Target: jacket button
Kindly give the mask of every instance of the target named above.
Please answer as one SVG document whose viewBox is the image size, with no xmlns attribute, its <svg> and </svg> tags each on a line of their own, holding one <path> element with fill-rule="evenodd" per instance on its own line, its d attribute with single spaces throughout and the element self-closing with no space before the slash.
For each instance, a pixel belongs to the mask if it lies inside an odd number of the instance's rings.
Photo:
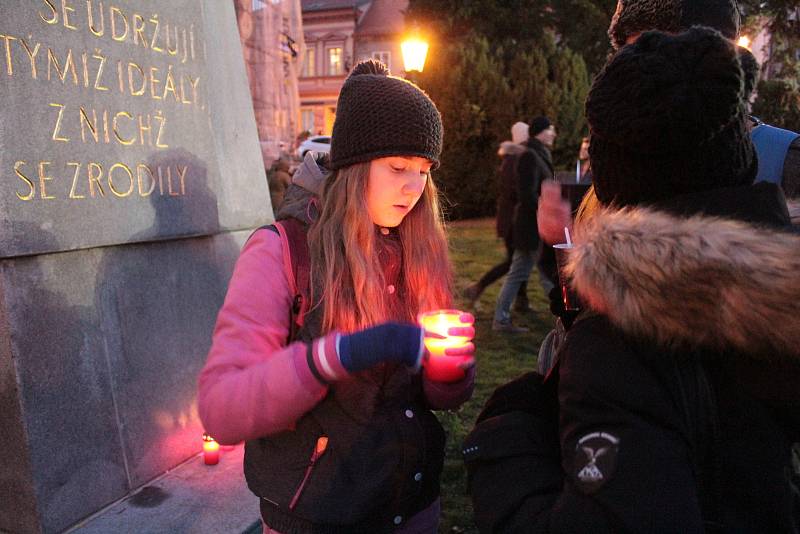
<svg viewBox="0 0 800 534">
<path fill-rule="evenodd" d="M 393 521 L 395 525 L 399 525 L 402 521 L 402 517 L 399 515 L 397 516 L 395 516 Z"/>
<path fill-rule="evenodd" d="M 380 230 L 381 234 L 383 235 L 387 235 L 391 232 L 390 231 L 389 229 L 385 227 L 381 227 Z"/>
<path fill-rule="evenodd" d="M 394 294 L 395 292 L 395 286 L 390 284 L 390 285 L 387 286 L 387 292 L 390 294 Z"/>
<path fill-rule="evenodd" d="M 422 477 L 422 473 L 419 472 L 414 475 L 414 480 L 418 482 L 421 481 Z"/>
<path fill-rule="evenodd" d="M 404 413 L 407 418 L 413 418 L 414 414 L 412 410 L 410 409 L 406 409 Z"/>
</svg>

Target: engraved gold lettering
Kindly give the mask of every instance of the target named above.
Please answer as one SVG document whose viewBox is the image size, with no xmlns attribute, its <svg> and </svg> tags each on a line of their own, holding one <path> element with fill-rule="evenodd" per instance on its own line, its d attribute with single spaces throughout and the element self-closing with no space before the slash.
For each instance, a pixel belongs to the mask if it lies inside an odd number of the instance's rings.
<svg viewBox="0 0 800 534">
<path fill-rule="evenodd" d="M 105 194 L 100 179 L 104 173 L 101 165 L 95 162 L 89 162 L 87 169 L 87 173 L 90 191 L 90 195 L 93 199 L 95 196 L 95 191 L 94 187 L 96 183 L 100 196 L 104 198 Z M 96 174 L 92 172 L 96 169 Z"/>
<path fill-rule="evenodd" d="M 93 4 L 92 0 L 86 0 L 87 8 L 87 13 L 88 25 L 90 30 L 92 34 L 98 37 L 102 37 L 104 34 L 104 18 L 103 3 L 99 1 L 99 9 L 98 9 L 100 24 L 100 28 L 98 29 L 95 27 L 93 14 Z"/>
<path fill-rule="evenodd" d="M 192 95 L 193 101 L 197 104 L 199 104 L 198 97 L 198 89 L 197 87 L 199 83 L 200 79 L 199 77 L 195 79 L 194 79 L 190 76 L 188 76 L 190 85 L 192 89 Z"/>
<path fill-rule="evenodd" d="M 169 166 L 166 167 L 167 174 L 168 196 L 179 196 L 181 195 L 177 192 L 173 191 L 172 184 L 172 180 L 171 167 Z"/>
<path fill-rule="evenodd" d="M 191 57 L 193 61 L 195 58 L 194 37 L 194 31 L 193 33 L 194 28 L 193 23 L 190 27 L 190 32 L 189 30 L 190 38 L 190 47 Z"/>
<path fill-rule="evenodd" d="M 100 83 L 106 59 L 106 57 L 101 54 L 99 50 L 96 50 L 92 57 L 100 61 L 97 72 L 95 80 L 94 87 L 96 90 L 107 91 L 108 87 L 100 85 Z"/>
<path fill-rule="evenodd" d="M 31 180 L 25 175 L 24 175 L 20 169 L 23 165 L 27 165 L 25 161 L 20 160 L 15 162 L 14 167 L 14 171 L 16 175 L 20 178 L 20 180 L 26 183 L 29 189 L 28 194 L 24 195 L 20 194 L 20 192 L 16 192 L 16 196 L 21 200 L 26 201 L 30 201 L 34 197 L 35 193 L 35 186 L 32 180 Z"/>
<path fill-rule="evenodd" d="M 109 130 L 108 118 L 108 114 L 107 110 L 103 110 L 103 124 L 104 136 L 104 140 L 106 144 L 110 143 Z"/>
<path fill-rule="evenodd" d="M 8 75 L 11 76 L 13 75 L 13 70 L 12 55 L 11 50 L 10 41 L 15 40 L 17 38 L 12 36 L 6 35 L 0 35 L 0 39 L 5 40 L 6 69 Z"/>
<path fill-rule="evenodd" d="M 117 69 L 119 88 L 120 93 L 124 93 L 124 87 L 122 61 L 117 61 Z"/>
<path fill-rule="evenodd" d="M 84 87 L 88 88 L 89 84 L 88 64 L 88 60 L 87 53 L 83 52 L 81 55 L 83 77 L 84 83 Z"/>
<path fill-rule="evenodd" d="M 53 162 L 45 161 L 40 161 L 38 166 L 39 174 L 39 180 L 40 198 L 45 200 L 48 199 L 54 199 L 55 197 L 47 194 L 46 189 L 46 182 L 53 180 L 53 177 L 46 175 L 46 166 L 50 165 Z"/>
<path fill-rule="evenodd" d="M 59 134 L 65 106 L 57 103 L 50 103 L 49 105 L 52 107 L 56 107 L 59 109 L 58 114 L 52 135 L 52 140 L 57 141 L 68 142 L 70 138 L 64 137 Z"/>
<path fill-rule="evenodd" d="M 58 12 L 52 0 L 43 0 L 51 12 L 51 17 L 47 18 L 40 12 L 38 13 L 40 17 L 45 23 L 50 24 L 56 24 L 58 21 Z"/>
<path fill-rule="evenodd" d="M 160 80 L 156 78 L 156 76 L 159 70 L 157 67 L 150 67 L 149 73 L 151 96 L 154 99 L 159 99 L 163 98 L 156 92 L 156 84 L 160 83 Z"/>
<path fill-rule="evenodd" d="M 112 127 L 114 134 L 115 138 L 123 145 L 132 145 L 135 141 L 135 137 L 131 137 L 130 139 L 126 139 L 121 136 L 118 130 L 117 123 L 119 117 L 123 116 L 133 121 L 133 116 L 126 111 L 120 111 L 115 114 L 112 121 Z"/>
<path fill-rule="evenodd" d="M 187 32 L 185 28 L 182 30 L 183 40 L 183 56 L 181 60 L 181 63 L 186 63 L 187 59 L 188 50 L 187 41 Z"/>
<path fill-rule="evenodd" d="M 129 88 L 132 96 L 139 96 L 143 95 L 146 89 L 146 76 L 144 70 L 137 64 L 129 61 L 128 66 L 128 76 Z M 139 89 L 134 89 L 133 70 L 136 69 L 139 73 L 141 78 L 141 84 Z"/>
<path fill-rule="evenodd" d="M 171 91 L 176 102 L 181 102 L 176 91 L 175 86 L 174 79 L 172 73 L 172 65 L 169 64 L 167 74 L 165 80 L 164 90 L 161 98 L 166 98 L 167 93 Z"/>
<path fill-rule="evenodd" d="M 48 82 L 51 78 L 51 66 L 53 67 L 62 83 L 65 83 L 67 75 L 71 71 L 74 84 L 78 86 L 78 77 L 72 55 L 72 51 L 70 48 L 68 51 L 63 70 L 60 67 L 58 60 L 54 54 L 52 49 L 48 47 Z"/>
<path fill-rule="evenodd" d="M 182 171 L 180 166 L 176 166 L 177 171 L 179 176 L 180 184 L 180 194 L 185 196 L 185 180 L 186 174 L 188 170 L 188 165 L 184 165 Z"/>
<path fill-rule="evenodd" d="M 96 144 L 99 141 L 99 133 L 97 127 L 97 120 L 96 111 L 92 108 L 92 120 L 90 120 L 84 108 L 81 105 L 80 110 L 81 137 L 84 144 L 86 140 L 84 123 L 88 128 Z"/>
<path fill-rule="evenodd" d="M 69 196 L 70 199 L 83 199 L 86 197 L 84 195 L 76 194 L 76 190 L 79 173 L 81 168 L 82 164 L 77 162 L 67 162 L 66 165 L 69 166 L 73 166 L 75 168 L 70 191 Z"/>
<path fill-rule="evenodd" d="M 145 22 L 142 16 L 138 14 L 133 14 L 133 40 L 135 45 L 138 44 L 140 39 L 143 47 L 148 49 L 148 41 L 146 37 L 143 32 L 145 27 Z"/>
<path fill-rule="evenodd" d="M 162 197 L 164 193 L 163 180 L 162 171 L 162 167 L 158 165 L 157 170 L 158 177 L 159 191 L 159 193 Z"/>
<path fill-rule="evenodd" d="M 108 184 L 110 189 L 114 195 L 120 198 L 128 196 L 133 192 L 134 184 L 133 175 L 131 169 L 126 165 L 122 163 L 116 163 L 108 170 Z M 127 191 L 123 193 L 117 190 L 113 181 L 113 175 L 116 168 L 123 169 L 127 173 L 129 181 L 129 187 Z"/>
<path fill-rule="evenodd" d="M 162 115 L 160 111 L 157 111 L 153 118 L 159 123 L 158 130 L 156 137 L 156 147 L 161 148 L 168 148 L 169 145 L 165 143 L 162 143 L 162 136 L 166 123 L 166 118 Z"/>
<path fill-rule="evenodd" d="M 185 91 L 184 82 L 186 78 L 185 76 L 181 76 L 180 79 L 180 93 L 181 103 L 186 104 L 191 104 L 192 100 L 186 98 L 186 94 L 187 92 Z"/>
<path fill-rule="evenodd" d="M 158 52 L 163 52 L 163 49 L 156 44 L 158 39 L 159 31 L 159 24 L 158 15 L 153 15 L 149 20 L 154 27 L 152 39 L 150 46 L 151 49 Z"/>
<path fill-rule="evenodd" d="M 41 43 L 37 43 L 33 50 L 31 50 L 29 45 L 24 39 L 20 38 L 20 41 L 29 57 L 30 62 L 31 66 L 31 74 L 33 79 L 37 79 L 36 58 L 41 45 Z"/>
<path fill-rule="evenodd" d="M 112 6 L 110 9 L 111 31 L 112 39 L 116 40 L 121 42 L 126 40 L 128 34 L 129 28 L 129 24 L 127 19 L 120 9 Z M 119 16 L 124 24 L 124 31 L 122 35 L 118 35 L 116 23 L 117 19 L 115 15 Z"/>
<path fill-rule="evenodd" d="M 156 181 L 152 169 L 147 165 L 141 163 L 137 165 L 137 173 L 138 189 L 140 197 L 146 197 L 150 195 L 153 191 L 156 185 Z M 149 174 L 151 184 L 148 191 L 144 186 L 144 173 Z"/>
<path fill-rule="evenodd" d="M 143 123 L 143 115 L 139 115 L 138 118 L 139 131 L 140 141 L 141 145 L 145 146 L 145 132 L 147 132 L 147 145 L 152 146 L 152 138 L 151 133 L 152 129 L 150 115 L 145 115 L 147 124 L 146 123 L 146 127 Z"/>
<path fill-rule="evenodd" d="M 74 8 L 67 5 L 68 0 L 61 0 L 62 14 L 63 24 L 67 29 L 78 30 L 75 26 L 71 25 L 69 21 L 69 13 L 75 11 Z"/>
<path fill-rule="evenodd" d="M 178 27 L 174 24 L 173 27 L 175 34 L 175 44 L 174 48 L 171 47 L 170 42 L 170 26 L 165 23 L 166 43 L 166 49 L 169 55 L 175 56 L 178 52 L 178 45 L 179 41 L 178 32 Z"/>
</svg>

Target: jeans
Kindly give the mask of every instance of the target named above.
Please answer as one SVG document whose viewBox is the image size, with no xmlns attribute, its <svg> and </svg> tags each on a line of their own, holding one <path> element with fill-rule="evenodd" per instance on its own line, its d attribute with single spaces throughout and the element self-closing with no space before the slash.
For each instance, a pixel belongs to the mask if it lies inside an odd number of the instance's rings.
<svg viewBox="0 0 800 534">
<path fill-rule="evenodd" d="M 478 296 L 490 285 L 497 280 L 508 273 L 511 264 L 513 253 L 512 239 L 510 237 L 504 238 L 504 243 L 506 251 L 506 257 L 503 262 L 496 265 L 480 278 L 477 283 L 478 289 Z M 517 295 L 519 300 L 527 304 L 527 282 L 524 282 L 520 287 Z"/>
<path fill-rule="evenodd" d="M 494 320 L 499 323 L 508 325 L 511 321 L 511 306 L 522 284 L 527 282 L 531 272 L 536 263 L 537 257 L 537 250 L 524 250 L 516 249 L 513 253 L 510 267 L 499 295 L 494 315 Z"/>
</svg>

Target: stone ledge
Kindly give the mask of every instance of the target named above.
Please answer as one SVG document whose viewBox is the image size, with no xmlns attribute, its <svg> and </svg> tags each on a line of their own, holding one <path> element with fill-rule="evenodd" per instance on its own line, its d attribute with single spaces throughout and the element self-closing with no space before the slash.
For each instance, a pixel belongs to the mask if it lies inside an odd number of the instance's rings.
<svg viewBox="0 0 800 534">
<path fill-rule="evenodd" d="M 173 533 L 177 534 L 230 533 L 252 533 L 261 531 L 258 499 L 248 489 L 244 479 L 242 464 L 244 447 L 240 444 L 230 451 L 221 451 L 219 464 L 212 466 L 205 465 L 201 454 L 192 458 L 73 527 L 66 532 L 84 534 L 132 533 L 140 534 Z"/>
</svg>

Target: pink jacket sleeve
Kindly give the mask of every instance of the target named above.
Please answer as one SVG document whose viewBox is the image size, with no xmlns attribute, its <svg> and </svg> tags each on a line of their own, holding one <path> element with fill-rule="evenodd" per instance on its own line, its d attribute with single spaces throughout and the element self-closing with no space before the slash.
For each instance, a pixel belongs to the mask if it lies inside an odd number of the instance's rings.
<svg viewBox="0 0 800 534">
<path fill-rule="evenodd" d="M 208 358 L 199 378 L 199 414 L 206 431 L 222 444 L 234 443 L 280 432 L 289 428 L 325 396 L 327 388 L 312 375 L 306 360 L 307 345 L 299 341 L 285 346 L 290 326 L 290 307 L 293 299 L 286 274 L 280 237 L 271 230 L 260 230 L 255 233 L 245 245 L 236 264 L 223 306 L 219 313 Z"/>
</svg>

